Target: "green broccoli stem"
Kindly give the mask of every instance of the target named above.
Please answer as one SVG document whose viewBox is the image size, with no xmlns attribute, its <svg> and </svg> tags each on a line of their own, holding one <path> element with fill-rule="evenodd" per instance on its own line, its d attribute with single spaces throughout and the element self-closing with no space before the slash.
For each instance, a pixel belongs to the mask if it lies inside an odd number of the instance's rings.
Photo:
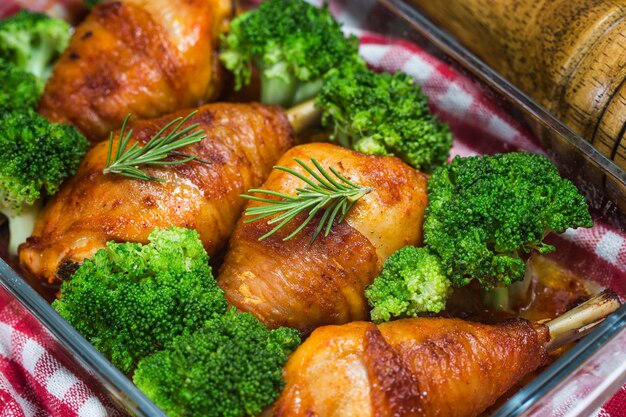
<svg viewBox="0 0 626 417">
<path fill-rule="evenodd" d="M 504 286 L 498 286 L 489 291 L 485 292 L 484 299 L 484 303 L 492 309 L 498 311 L 511 312 L 511 305 L 509 293 L 509 288 Z"/>
<path fill-rule="evenodd" d="M 285 80 L 282 78 L 272 77 L 268 77 L 262 69 L 261 71 L 261 90 L 260 94 L 261 102 L 265 104 L 270 104 L 279 105 L 283 107 L 289 107 L 292 103 L 297 85 L 297 81 L 294 77 L 289 75 L 289 80 Z"/>
<path fill-rule="evenodd" d="M 525 305 L 529 297 L 531 285 L 533 280 L 531 268 L 527 268 L 523 280 L 512 284 L 509 287 L 509 296 L 512 304 L 519 307 Z"/>
<path fill-rule="evenodd" d="M 284 107 L 290 107 L 316 97 L 323 84 L 323 79 L 317 79 L 306 82 L 299 81 L 293 74 L 287 71 L 281 71 L 281 76 L 277 76 L 270 71 L 260 66 L 261 80 L 261 85 L 260 98 L 262 103 L 278 105 Z"/>
<path fill-rule="evenodd" d="M 323 79 L 316 79 L 311 81 L 305 82 L 299 82 L 296 87 L 293 98 L 292 103 L 293 104 L 301 103 L 312 98 L 316 97 L 320 90 L 323 84 Z"/>
<path fill-rule="evenodd" d="M 530 288 L 532 283 L 532 274 L 529 268 L 527 268 L 523 280 L 513 283 L 508 286 L 501 285 L 491 290 L 485 292 L 484 297 L 484 303 L 492 309 L 498 311 L 513 312 L 515 308 L 519 308 L 525 304 L 528 297 Z"/>
<path fill-rule="evenodd" d="M 316 125 L 320 122 L 322 110 L 315 106 L 315 99 L 311 99 L 289 109 L 286 113 L 289 121 L 296 135 L 297 135 L 307 130 Z"/>
<path fill-rule="evenodd" d="M 16 255 L 19 245 L 32 235 L 36 219 L 41 207 L 41 203 L 38 199 L 33 205 L 24 204 L 18 215 L 15 211 L 7 209 L 0 209 L 0 212 L 8 218 L 9 224 L 9 255 Z"/>
<path fill-rule="evenodd" d="M 35 75 L 38 80 L 46 80 L 49 76 L 48 62 L 52 59 L 53 54 L 53 50 L 52 46 L 48 47 L 44 46 L 34 52 L 28 59 L 28 61 L 25 66 L 25 69 L 29 72 Z"/>
<path fill-rule="evenodd" d="M 598 295 L 590 299 L 584 303 L 556 318 L 545 323 L 549 331 L 550 337 L 550 341 L 545 345 L 547 351 L 553 351 L 566 344 L 582 338 L 590 332 L 609 315 L 620 308 L 621 304 L 617 295 L 614 291 L 607 289 Z"/>
</svg>

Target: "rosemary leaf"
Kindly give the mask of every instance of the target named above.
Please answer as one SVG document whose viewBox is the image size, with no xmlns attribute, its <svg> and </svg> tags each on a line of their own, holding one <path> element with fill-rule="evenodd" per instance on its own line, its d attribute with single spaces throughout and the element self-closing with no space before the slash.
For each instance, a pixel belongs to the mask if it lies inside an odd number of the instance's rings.
<svg viewBox="0 0 626 417">
<path fill-rule="evenodd" d="M 312 237 L 310 243 L 312 244 L 323 231 L 324 236 L 328 236 L 335 220 L 340 223 L 360 198 L 372 191 L 371 187 L 364 187 L 351 182 L 331 167 L 327 170 L 315 159 L 311 158 L 312 166 L 297 158 L 293 158 L 311 177 L 305 175 L 287 167 L 275 166 L 274 169 L 281 170 L 297 177 L 306 183 L 305 188 L 297 188 L 295 196 L 270 190 L 252 189 L 247 193 L 277 197 L 280 199 L 274 199 L 253 195 L 245 194 L 241 197 L 254 201 L 262 202 L 267 204 L 248 208 L 244 214 L 251 217 L 243 222 L 248 223 L 255 222 L 274 216 L 266 222 L 270 225 L 277 224 L 268 232 L 258 239 L 262 240 L 274 234 L 301 213 L 308 213 L 307 218 L 287 236 L 282 239 L 285 241 L 291 239 L 303 230 L 319 212 L 323 213 Z"/>
<path fill-rule="evenodd" d="M 199 162 L 208 164 L 209 162 L 198 158 L 194 155 L 184 154 L 176 150 L 200 141 L 206 137 L 203 131 L 197 128 L 200 124 L 194 124 L 181 128 L 197 111 L 193 111 L 184 118 L 180 117 L 173 120 L 158 131 L 144 146 L 140 146 L 138 142 L 133 143 L 130 147 L 128 146 L 133 134 L 133 129 L 125 131 L 130 114 L 125 119 L 120 130 L 119 139 L 114 153 L 113 150 L 114 137 L 111 131 L 109 142 L 106 162 L 103 174 L 114 174 L 140 180 L 150 181 L 151 180 L 164 182 L 164 179 L 148 175 L 139 167 L 148 165 L 161 166 L 183 164 L 195 160 Z M 165 160 L 169 158 L 179 158 L 172 160 Z"/>
</svg>

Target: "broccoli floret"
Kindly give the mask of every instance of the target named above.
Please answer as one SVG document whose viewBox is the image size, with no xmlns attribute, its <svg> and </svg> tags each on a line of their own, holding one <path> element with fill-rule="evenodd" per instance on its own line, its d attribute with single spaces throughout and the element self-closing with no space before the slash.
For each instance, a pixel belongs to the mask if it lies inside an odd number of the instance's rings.
<svg viewBox="0 0 626 417">
<path fill-rule="evenodd" d="M 428 185 L 429 204 L 426 209 L 424 236 L 426 246 L 440 257 L 445 273 L 456 287 L 466 285 L 475 277 L 487 291 L 498 285 L 508 285 L 523 278 L 526 264 L 523 257 L 533 250 L 544 253 L 554 250 L 552 246 L 543 243 L 544 237 L 552 231 L 563 232 L 568 228 L 592 227 L 592 220 L 583 197 L 571 182 L 562 178 L 553 163 L 543 156 L 527 153 L 510 153 L 501 155 L 474 157 L 457 157 L 450 163 L 436 170 L 430 178 Z"/>
<path fill-rule="evenodd" d="M 365 68 L 352 67 L 331 70 L 326 76 L 316 104 L 323 111 L 322 124 L 334 127 L 334 133 L 330 138 L 338 141 L 341 145 L 364 153 L 376 155 L 395 155 L 413 167 L 429 172 L 436 166 L 440 165 L 447 160 L 452 143 L 452 136 L 448 126 L 431 113 L 428 107 L 428 99 L 410 76 L 400 72 L 394 74 L 374 72 Z"/>
<path fill-rule="evenodd" d="M 0 211 L 9 218 L 10 235 L 10 253 L 16 253 L 17 245 L 25 240 L 32 230 L 35 216 L 33 208 L 45 192 L 48 196 L 56 193 L 65 178 L 74 174 L 81 158 L 88 146 L 88 141 L 73 127 L 52 123 L 32 110 L 13 111 L 3 110 L 0 115 L 0 189 Z"/>
<path fill-rule="evenodd" d="M 232 21 L 229 33 L 222 38 L 222 48 L 221 59 L 227 69 L 234 73 L 237 91 L 244 84 L 249 83 L 253 64 L 258 69 L 261 77 L 261 101 L 265 103 L 291 106 L 315 96 L 321 87 L 323 75 L 332 68 L 351 63 L 357 65 L 364 65 L 362 60 L 358 56 L 358 41 L 356 37 L 345 38 L 340 26 L 334 19 L 326 5 L 320 9 L 310 5 L 302 0 L 270 0 L 260 4 L 258 9 L 243 14 Z"/>
<path fill-rule="evenodd" d="M 438 257 L 429 252 L 426 248 L 407 246 L 393 253 L 383 264 L 382 272 L 366 290 L 365 294 L 371 307 L 371 319 L 375 322 L 387 321 L 394 317 L 416 317 L 421 313 L 430 312 L 437 313 L 445 308 L 446 300 L 450 292 L 450 282 L 443 273 Z"/>
<path fill-rule="evenodd" d="M 62 283 L 60 298 L 52 303 L 53 307 L 118 368 L 125 372 L 131 371 L 140 359 L 160 349 L 177 336 L 190 333 L 202 327 L 207 320 L 226 311 L 227 306 L 223 293 L 213 278 L 208 256 L 196 231 L 173 227 L 166 230 L 155 230 L 149 236 L 149 244 L 110 242 L 90 260 L 86 260 L 69 281 Z"/>
<path fill-rule="evenodd" d="M 0 21 L 0 58 L 10 64 L 23 69 L 34 75 L 42 87 L 50 75 L 53 63 L 67 46 L 71 35 L 71 26 L 63 20 L 53 18 L 44 14 L 24 10 L 6 19 Z"/>
<path fill-rule="evenodd" d="M 19 110 L 33 109 L 37 104 L 41 92 L 40 87 L 35 77 L 31 74 L 20 68 L 4 63 L 6 62 L 0 61 L 0 111 L 5 112 L 12 109 Z"/>
<path fill-rule="evenodd" d="M 237 313 L 232 309 L 225 315 L 210 321 L 207 325 L 193 334 L 178 337 L 164 350 L 147 357 L 140 362 L 132 379 L 138 387 L 170 416 L 236 417 L 257 415 L 277 398 L 284 385 L 282 377 L 282 367 L 290 354 L 300 343 L 298 332 L 294 329 L 284 328 L 269 330 L 249 313 Z"/>
</svg>

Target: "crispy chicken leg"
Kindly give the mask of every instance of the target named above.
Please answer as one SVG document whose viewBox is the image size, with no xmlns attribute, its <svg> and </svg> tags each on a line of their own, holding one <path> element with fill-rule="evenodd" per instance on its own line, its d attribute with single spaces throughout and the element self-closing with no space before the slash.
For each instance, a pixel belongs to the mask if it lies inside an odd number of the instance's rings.
<svg viewBox="0 0 626 417">
<path fill-rule="evenodd" d="M 619 308 L 620 304 L 615 293 L 606 292 L 545 325 L 533 324 L 519 318 L 493 326 L 455 319 L 433 318 L 404 319 L 377 326 L 371 323 L 356 322 L 340 326 L 327 326 L 316 329 L 291 357 L 284 370 L 286 385 L 274 407 L 263 415 L 277 417 L 358 417 L 381 416 L 408 417 L 476 417 L 526 375 L 545 363 L 548 350 L 556 348 L 585 334 L 606 316 Z"/>
<path fill-rule="evenodd" d="M 246 224 L 241 219 L 231 239 L 225 260 L 218 278 L 219 285 L 225 290 L 228 301 L 239 309 L 253 313 L 269 327 L 288 326 L 297 328 L 306 333 L 323 324 L 339 324 L 368 318 L 368 307 L 363 291 L 378 274 L 384 260 L 396 250 L 406 245 L 415 245 L 421 241 L 421 226 L 427 200 L 425 175 L 409 167 L 396 158 L 366 155 L 326 143 L 313 143 L 292 148 L 276 164 L 305 172 L 293 159 L 299 158 L 305 161 L 315 158 L 324 167 L 333 167 L 353 182 L 372 188 L 372 192 L 359 200 L 343 222 L 334 225 L 328 237 L 319 236 L 313 244 L 309 243 L 320 218 L 313 221 L 292 240 L 282 241 L 303 219 L 297 218 L 275 234 L 262 241 L 257 240 L 272 228 L 265 220 Z M 294 195 L 296 188 L 303 186 L 303 181 L 283 171 L 274 170 L 262 188 Z"/>
<path fill-rule="evenodd" d="M 187 107 L 195 106 L 217 96 L 220 83 L 220 68 L 216 50 L 218 36 L 225 28 L 232 12 L 231 0 L 124 0 L 106 2 L 95 7 L 86 20 L 77 27 L 69 46 L 56 64 L 39 105 L 39 112 L 53 121 L 74 124 L 92 141 L 104 139 L 110 131 L 118 128 L 128 113 L 144 118 L 155 117 Z"/>
<path fill-rule="evenodd" d="M 544 363 L 547 357 L 543 344 L 547 341 L 548 333 L 544 328 L 537 332 L 530 323 L 522 320 L 511 321 L 501 325 L 491 326 L 468 322 L 457 319 L 404 319 L 378 326 L 371 323 L 355 322 L 341 326 L 327 326 L 317 329 L 291 357 L 284 370 L 286 386 L 274 409 L 274 417 L 317 416 L 321 417 L 416 416 L 461 417 L 478 415 L 525 375 Z"/>
<path fill-rule="evenodd" d="M 150 175 L 163 178 L 166 182 L 136 180 L 102 173 L 106 161 L 108 141 L 96 144 L 83 159 L 76 175 L 67 181 L 59 192 L 44 208 L 37 220 L 33 236 L 20 246 L 19 255 L 21 265 L 38 279 L 56 280 L 59 266 L 80 262 L 92 255 L 109 240 L 146 242 L 148 234 L 155 228 L 165 228 L 173 225 L 197 229 L 208 253 L 212 256 L 224 246 L 236 223 L 245 203 L 239 195 L 252 187 L 258 186 L 267 176 L 276 160 L 292 145 L 293 131 L 282 109 L 254 104 L 217 104 L 204 105 L 186 124 L 198 123 L 208 136 L 201 141 L 182 149 L 184 153 L 196 155 L 209 163 L 194 161 L 179 165 L 147 169 Z M 189 109 L 154 120 L 131 122 L 128 127 L 134 129 L 133 138 L 144 144 L 161 128 L 176 117 L 189 115 Z"/>
</svg>

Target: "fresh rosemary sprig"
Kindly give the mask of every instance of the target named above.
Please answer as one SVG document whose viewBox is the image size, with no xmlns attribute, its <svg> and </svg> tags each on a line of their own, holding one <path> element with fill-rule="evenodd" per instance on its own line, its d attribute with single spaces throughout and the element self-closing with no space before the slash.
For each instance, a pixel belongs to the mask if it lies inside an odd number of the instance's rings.
<svg viewBox="0 0 626 417">
<path fill-rule="evenodd" d="M 284 199 L 278 200 L 250 195 L 241 195 L 247 199 L 267 203 L 266 205 L 251 207 L 246 210 L 245 215 L 254 217 L 244 221 L 248 223 L 257 221 L 275 215 L 267 224 L 277 224 L 272 230 L 258 239 L 263 240 L 276 232 L 302 212 L 308 212 L 308 217 L 291 233 L 282 240 L 287 241 L 303 230 L 318 212 L 323 211 L 323 215 L 309 243 L 313 243 L 323 229 L 327 237 L 336 218 L 339 224 L 360 198 L 372 191 L 371 187 L 364 187 L 356 184 L 345 178 L 332 167 L 328 168 L 332 175 L 313 158 L 310 159 L 317 171 L 298 158 L 293 159 L 313 177 L 312 179 L 292 169 L 280 166 L 274 166 L 274 168 L 291 174 L 303 180 L 307 185 L 303 188 L 297 188 L 295 196 L 269 190 L 259 189 L 250 189 L 248 193 L 263 194 Z"/>
<path fill-rule="evenodd" d="M 193 111 L 184 118 L 180 117 L 171 121 L 157 133 L 143 146 L 139 146 L 138 142 L 133 143 L 127 150 L 128 144 L 133 134 L 133 130 L 126 131 L 126 126 L 131 114 L 129 114 L 125 119 L 120 131 L 117 147 L 114 156 L 113 151 L 114 136 L 112 131 L 110 137 L 106 163 L 103 174 L 115 174 L 141 180 L 154 180 L 164 182 L 164 179 L 152 176 L 147 174 L 138 167 L 142 165 L 171 165 L 182 164 L 194 160 L 205 163 L 209 163 L 192 155 L 176 152 L 175 150 L 200 141 L 206 137 L 202 130 L 195 130 L 200 124 L 194 124 L 181 129 L 182 125 L 190 119 L 197 111 Z M 183 158 L 165 161 L 169 157 Z"/>
</svg>

